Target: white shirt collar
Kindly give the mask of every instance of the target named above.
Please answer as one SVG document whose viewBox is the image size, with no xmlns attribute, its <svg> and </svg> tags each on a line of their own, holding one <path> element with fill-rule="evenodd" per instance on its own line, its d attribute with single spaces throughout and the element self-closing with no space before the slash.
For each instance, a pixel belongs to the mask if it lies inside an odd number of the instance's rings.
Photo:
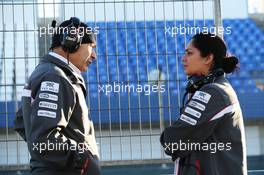
<svg viewBox="0 0 264 175">
<path fill-rule="evenodd" d="M 68 64 L 68 60 L 62 56 L 54 52 L 49 52 L 49 56 L 50 55 L 62 61 L 67 64 Z M 69 61 L 69 65 L 74 71 L 76 73 L 80 75 L 81 75 L 81 71 L 74 65 Z"/>
</svg>

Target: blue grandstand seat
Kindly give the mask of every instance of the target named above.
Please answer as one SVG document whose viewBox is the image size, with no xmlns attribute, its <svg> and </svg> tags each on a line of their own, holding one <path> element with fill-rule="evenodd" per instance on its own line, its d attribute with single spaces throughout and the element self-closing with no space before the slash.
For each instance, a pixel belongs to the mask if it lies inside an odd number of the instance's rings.
<svg viewBox="0 0 264 175">
<path fill-rule="evenodd" d="M 116 27 L 116 23 L 114 22 L 106 22 L 107 29 L 112 29 Z"/>
<path fill-rule="evenodd" d="M 163 28 L 165 25 L 165 21 L 156 21 L 156 27 L 159 28 Z"/>
<path fill-rule="evenodd" d="M 119 29 L 117 30 L 125 28 L 125 23 L 121 21 L 117 21 L 119 22 L 115 23 L 114 27 L 117 27 Z"/>
<path fill-rule="evenodd" d="M 256 93 L 259 94 L 264 92 L 262 91 L 258 88 L 257 87 L 253 87 L 252 92 L 254 93 Z"/>
<path fill-rule="evenodd" d="M 96 92 L 98 89 L 98 87 L 96 83 L 91 83 L 90 82 L 89 87 L 90 92 Z"/>
<path fill-rule="evenodd" d="M 108 56 L 108 62 L 107 60 L 108 66 L 115 67 L 116 67 L 117 61 L 117 57 L 115 56 Z"/>
<path fill-rule="evenodd" d="M 16 110 L 16 106 L 15 102 L 11 101 L 6 101 L 8 102 L 0 102 L 0 128 L 7 128 L 11 127 L 10 128 L 14 127 L 14 119 Z M 19 103 L 18 106 L 20 105 Z"/>
<path fill-rule="evenodd" d="M 96 25 L 94 26 L 99 27 L 100 32 L 101 30 L 104 29 L 105 29 L 106 23 L 102 22 L 96 22 Z"/>
<path fill-rule="evenodd" d="M 147 81 L 147 79 L 148 79 L 146 74 L 140 74 L 139 76 L 139 80 L 142 81 Z"/>
<path fill-rule="evenodd" d="M 118 80 L 118 77 L 120 82 L 121 77 L 119 76 L 117 76 L 117 72 L 116 74 L 109 74 L 109 82 L 111 83 L 119 81 Z"/>
<path fill-rule="evenodd" d="M 141 29 L 144 28 L 144 21 L 137 21 L 136 24 L 137 29 Z"/>
<path fill-rule="evenodd" d="M 172 89 L 176 89 L 177 87 L 177 83 L 174 81 L 169 81 L 169 87 Z"/>
<path fill-rule="evenodd" d="M 97 55 L 104 54 L 105 54 L 105 49 L 106 51 L 105 47 L 102 42 L 98 42 L 97 40 Z"/>
<path fill-rule="evenodd" d="M 176 65 L 176 57 L 169 56 L 168 59 L 168 64 L 171 65 Z"/>
<path fill-rule="evenodd" d="M 117 53 L 114 53 L 120 55 L 125 55 L 126 54 L 126 50 L 127 50 L 126 46 L 122 45 L 123 42 L 123 44 L 127 42 L 123 41 L 122 44 L 120 41 L 118 44 L 117 49 L 118 49 Z"/>
<path fill-rule="evenodd" d="M 108 77 L 105 75 L 100 75 L 99 77 L 99 81 L 102 82 L 107 82 L 108 81 Z"/>
<path fill-rule="evenodd" d="M 234 88 L 241 87 L 241 80 L 237 79 L 233 79 L 231 80 L 230 81 L 230 82 Z"/>
<path fill-rule="evenodd" d="M 241 69 L 238 73 L 239 77 L 242 78 L 246 78 L 250 76 L 249 72 L 246 70 Z"/>
<path fill-rule="evenodd" d="M 136 46 L 137 48 L 136 43 L 134 40 L 133 42 L 129 42 L 128 45 L 127 50 L 129 55 L 130 54 L 136 54 Z"/>
<path fill-rule="evenodd" d="M 97 76 L 95 75 L 87 75 L 89 80 L 89 83 L 93 83 L 97 82 Z"/>
<path fill-rule="evenodd" d="M 146 45 L 145 47 L 144 43 L 138 42 L 137 48 L 140 55 L 140 53 L 145 53 L 146 51 Z"/>
<path fill-rule="evenodd" d="M 102 64 L 100 67 L 99 65 L 99 75 L 106 75 L 107 74 L 107 70 L 105 66 L 103 68 Z"/>
<path fill-rule="evenodd" d="M 248 60 L 247 63 L 243 68 L 248 71 L 255 70 L 256 66 L 251 60 Z"/>
<path fill-rule="evenodd" d="M 97 36 L 97 38 L 102 40 L 103 42 L 105 40 L 106 36 L 106 31 L 107 30 L 104 29 L 100 30 Z"/>
<path fill-rule="evenodd" d="M 127 28 L 132 29 L 136 28 L 136 23 L 134 22 L 127 22 L 125 23 Z"/>
<path fill-rule="evenodd" d="M 95 92 L 89 92 L 89 96 L 92 97 L 96 97 L 94 98 L 98 97 L 98 92 L 97 91 Z"/>
<path fill-rule="evenodd" d="M 119 56 L 119 60 L 118 60 L 120 68 L 121 67 L 125 67 L 127 63 L 127 59 L 126 56 Z"/>
<path fill-rule="evenodd" d="M 244 81 L 244 83 L 245 87 L 249 88 L 250 87 L 256 87 L 256 83 L 255 80 L 254 80 L 250 78 L 246 78 Z"/>
</svg>

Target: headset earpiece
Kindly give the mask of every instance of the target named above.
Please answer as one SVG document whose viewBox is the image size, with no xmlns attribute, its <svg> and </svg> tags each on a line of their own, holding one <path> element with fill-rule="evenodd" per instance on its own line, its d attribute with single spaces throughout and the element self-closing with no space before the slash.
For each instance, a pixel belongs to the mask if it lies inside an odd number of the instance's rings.
<svg viewBox="0 0 264 175">
<path fill-rule="evenodd" d="M 81 23 L 79 19 L 75 17 L 71 17 L 70 20 L 71 24 L 66 27 L 62 35 L 61 36 L 61 45 L 64 51 L 69 53 L 73 53 L 77 51 L 81 44 L 81 39 L 82 39 L 80 35 L 78 30 L 80 26 Z"/>
</svg>

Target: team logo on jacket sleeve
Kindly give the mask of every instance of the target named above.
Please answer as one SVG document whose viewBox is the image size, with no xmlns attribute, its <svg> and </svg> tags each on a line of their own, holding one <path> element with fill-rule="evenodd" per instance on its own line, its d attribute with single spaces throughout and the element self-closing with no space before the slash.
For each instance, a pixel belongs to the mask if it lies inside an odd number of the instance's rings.
<svg viewBox="0 0 264 175">
<path fill-rule="evenodd" d="M 48 81 L 43 81 L 41 84 L 41 89 L 39 90 L 43 91 L 47 91 L 57 93 L 59 92 L 59 83 Z"/>
<path fill-rule="evenodd" d="M 196 125 L 197 121 L 183 114 L 182 114 L 180 118 L 180 120 L 185 121 L 187 123 L 191 124 L 192 125 Z"/>
<path fill-rule="evenodd" d="M 186 107 L 184 112 L 185 112 L 192 115 L 193 116 L 197 118 L 200 118 L 201 114 L 201 113 L 189 107 Z"/>
<path fill-rule="evenodd" d="M 193 97 L 191 98 L 194 99 L 195 99 L 207 104 L 209 101 L 211 97 L 212 96 L 208 93 L 201 91 L 196 91 Z"/>
<path fill-rule="evenodd" d="M 58 101 L 58 96 L 56 95 L 51 94 L 47 93 L 40 93 L 39 96 L 39 98 L 44 99 L 55 101 Z"/>
<path fill-rule="evenodd" d="M 39 107 L 48 108 L 48 109 L 52 109 L 56 110 L 57 108 L 57 104 L 43 101 L 40 101 L 39 103 Z"/>
<path fill-rule="evenodd" d="M 187 104 L 192 107 L 193 107 L 202 111 L 204 111 L 206 107 L 202 104 L 192 100 Z"/>
<path fill-rule="evenodd" d="M 38 110 L 37 115 L 41 117 L 56 118 L 56 112 L 49 111 L 45 110 Z"/>
</svg>

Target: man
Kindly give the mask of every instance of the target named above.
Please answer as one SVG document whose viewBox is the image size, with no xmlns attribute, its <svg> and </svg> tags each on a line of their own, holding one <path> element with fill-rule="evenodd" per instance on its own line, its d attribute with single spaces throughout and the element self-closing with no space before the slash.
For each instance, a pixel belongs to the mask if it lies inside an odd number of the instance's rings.
<svg viewBox="0 0 264 175">
<path fill-rule="evenodd" d="M 56 175 L 60 174 L 69 175 L 100 175 L 100 169 L 98 162 L 99 155 L 95 139 L 93 123 L 89 117 L 89 115 L 85 100 L 86 94 L 86 88 L 81 73 L 87 71 L 87 68 L 97 56 L 93 50 L 96 46 L 95 37 L 86 24 L 80 22 L 78 18 L 73 17 L 61 23 L 54 34 L 52 40 L 51 51 L 40 62 L 33 72 L 24 88 L 22 99 L 22 108 L 18 111 L 15 123 L 15 128 L 26 141 L 31 157 L 30 164 L 32 175 Z"/>
</svg>

